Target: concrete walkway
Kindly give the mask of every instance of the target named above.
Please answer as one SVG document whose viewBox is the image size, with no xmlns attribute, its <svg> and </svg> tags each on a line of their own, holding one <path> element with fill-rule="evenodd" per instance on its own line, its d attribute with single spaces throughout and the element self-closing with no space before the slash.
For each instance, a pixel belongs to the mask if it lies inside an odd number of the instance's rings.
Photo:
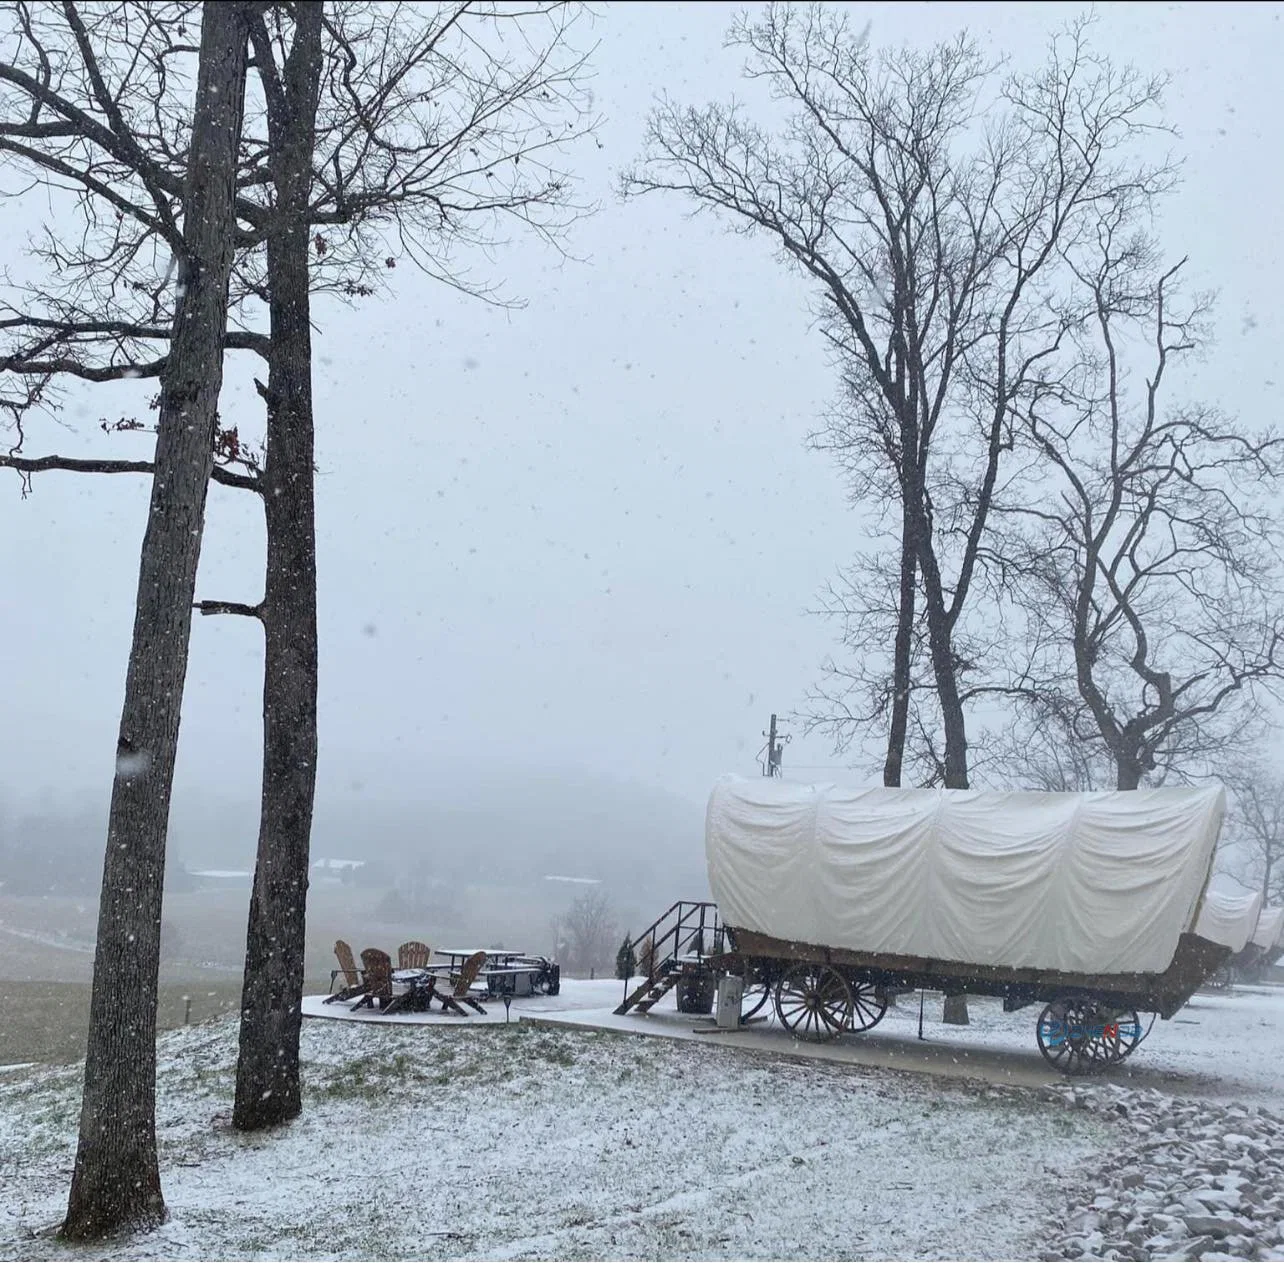
<svg viewBox="0 0 1284 1263">
<path fill-rule="evenodd" d="M 798 1039 L 774 1022 L 754 1024 L 736 1031 L 718 1031 L 709 1021 L 662 1010 L 639 1016 L 617 1016 L 609 1010 L 577 1011 L 521 1016 L 524 1023 L 553 1027 L 567 1027 L 681 1040 L 697 1040 L 771 1057 L 894 1070 L 1023 1087 L 1038 1087 L 1064 1082 L 1064 1076 L 1052 1070 L 1033 1047 L 1030 1054 L 933 1041 L 928 1027 L 925 1041 L 879 1031 L 867 1037 L 852 1034 L 823 1044 Z"/>
</svg>

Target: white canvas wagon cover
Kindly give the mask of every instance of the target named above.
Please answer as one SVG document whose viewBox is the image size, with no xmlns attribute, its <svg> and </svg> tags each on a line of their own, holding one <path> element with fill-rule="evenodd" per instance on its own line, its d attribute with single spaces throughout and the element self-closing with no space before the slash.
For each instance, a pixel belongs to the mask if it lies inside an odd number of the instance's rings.
<svg viewBox="0 0 1284 1263">
<path fill-rule="evenodd" d="M 1230 948 L 1233 954 L 1242 951 L 1253 935 L 1262 905 L 1261 893 L 1239 894 L 1210 885 L 1204 897 L 1194 932 L 1202 937 Z"/>
<path fill-rule="evenodd" d="M 708 802 L 706 850 L 711 890 L 726 924 L 784 940 L 865 953 L 892 954 L 949 962 L 1094 974 L 1162 972 L 1171 964 L 1180 934 L 1193 928 L 1226 807 L 1222 788 L 1167 788 L 1074 794 L 841 787 L 729 776 L 719 779 Z"/>
<path fill-rule="evenodd" d="M 1284 942 L 1284 906 L 1266 906 L 1261 909 L 1256 927 L 1251 940 L 1255 945 L 1268 951 Z"/>
</svg>

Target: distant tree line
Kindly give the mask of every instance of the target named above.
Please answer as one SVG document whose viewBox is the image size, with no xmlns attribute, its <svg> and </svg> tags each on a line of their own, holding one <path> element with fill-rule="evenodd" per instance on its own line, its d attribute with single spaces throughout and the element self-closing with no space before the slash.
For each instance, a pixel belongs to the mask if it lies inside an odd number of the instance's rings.
<svg viewBox="0 0 1284 1263">
<path fill-rule="evenodd" d="M 9 895 L 96 895 L 101 884 L 102 870 L 101 818 L 96 814 L 86 812 L 72 815 L 30 814 L 0 820 L 0 892 Z M 195 882 L 181 858 L 174 857 L 166 867 L 166 889 L 174 891 L 193 889 Z"/>
</svg>

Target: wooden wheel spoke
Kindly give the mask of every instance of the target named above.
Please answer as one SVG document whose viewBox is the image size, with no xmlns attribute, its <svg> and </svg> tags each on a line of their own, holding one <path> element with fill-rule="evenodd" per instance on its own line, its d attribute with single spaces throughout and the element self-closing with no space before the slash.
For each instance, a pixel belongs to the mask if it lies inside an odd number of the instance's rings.
<svg viewBox="0 0 1284 1263">
<path fill-rule="evenodd" d="M 872 1029 L 885 1015 L 887 1008 L 886 997 L 880 997 L 876 989 L 869 983 L 860 983 L 852 988 L 853 1012 L 853 1028 L 865 1031 Z"/>
</svg>

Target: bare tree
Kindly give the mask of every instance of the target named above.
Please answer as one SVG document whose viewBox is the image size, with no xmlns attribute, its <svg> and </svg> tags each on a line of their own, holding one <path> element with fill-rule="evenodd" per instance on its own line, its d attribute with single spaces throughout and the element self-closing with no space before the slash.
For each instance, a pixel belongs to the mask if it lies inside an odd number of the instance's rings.
<svg viewBox="0 0 1284 1263">
<path fill-rule="evenodd" d="M 330 5 L 269 5 L 253 26 L 259 89 L 248 110 L 237 185 L 237 254 L 232 293 L 238 327 L 228 332 L 227 348 L 253 350 L 268 361 L 266 457 L 233 426 L 219 430 L 216 480 L 264 495 L 269 559 L 262 601 L 201 601 L 201 612 L 252 616 L 265 624 L 265 737 L 262 821 L 249 927 L 235 1124 L 243 1128 L 267 1125 L 297 1115 L 299 1000 L 303 967 L 303 924 L 316 751 L 315 548 L 312 521 L 312 418 L 308 292 L 326 291 L 352 301 L 378 290 L 403 256 L 447 283 L 497 302 L 500 295 L 467 270 L 469 249 L 499 245 L 505 218 L 555 243 L 577 215 L 566 176 L 550 163 L 592 125 L 579 84 L 584 61 L 567 43 L 578 7 L 569 4 L 412 6 L 353 2 Z M 67 376 L 93 381 L 156 376 L 164 367 L 166 287 L 159 283 L 147 203 L 107 199 L 103 188 L 147 180 L 174 196 L 174 167 L 182 161 L 183 103 L 172 92 L 182 73 L 188 4 L 121 6 L 123 25 L 94 31 L 114 55 L 118 97 L 142 107 L 120 128 L 136 137 L 104 181 L 96 169 L 76 185 L 86 226 L 78 236 L 48 235 L 35 251 L 51 278 L 28 289 L 1 324 L 13 346 L 0 365 L 20 381 L 10 400 L 20 449 L 24 415 L 49 402 L 57 381 Z M 60 65 L 57 85 L 11 76 L 19 108 L 37 96 L 70 123 L 41 141 L 45 148 L 15 147 L 0 127 L 0 146 L 48 174 L 59 169 L 60 146 L 93 138 L 94 104 L 76 98 L 82 69 L 57 15 L 31 16 L 15 6 L 13 67 L 24 61 Z M 44 469 L 145 473 L 148 463 L 26 456 L 16 449 L 0 459 L 27 477 Z M 271 333 L 255 328 L 266 304 Z"/>
<path fill-rule="evenodd" d="M 1226 831 L 1226 850 L 1234 855 L 1232 871 L 1244 887 L 1261 890 L 1264 904 L 1284 904 L 1284 778 L 1258 760 L 1250 759 L 1222 772 L 1222 778 L 1231 791 L 1232 806 Z"/>
<path fill-rule="evenodd" d="M 291 40 L 276 65 L 285 22 L 277 9 L 273 32 L 261 15 L 250 27 L 251 44 L 266 106 L 266 165 L 271 193 L 263 220 L 270 342 L 268 384 L 255 381 L 266 404 L 266 456 L 261 475 L 267 544 L 264 592 L 258 615 L 264 628 L 263 756 L 260 831 L 248 922 L 233 1125 L 248 1131 L 297 1117 L 301 1109 L 299 1048 L 311 824 L 316 781 L 318 668 L 311 320 L 309 207 L 312 197 L 316 126 L 322 67 L 323 5 L 313 0 L 293 5 Z"/>
<path fill-rule="evenodd" d="M 1068 704 L 1050 692 L 1036 692 L 1028 699 L 1019 695 L 1011 698 L 996 732 L 991 735 L 990 747 L 992 780 L 1004 786 L 1049 793 L 1090 792 L 1112 788 L 1116 778 L 1113 761 L 1097 735 L 1084 729 L 1082 708 L 1073 700 Z"/>
<path fill-rule="evenodd" d="M 899 685 L 888 661 L 888 647 L 896 642 L 902 606 L 899 597 L 901 570 L 898 557 L 889 549 L 859 556 L 829 583 L 813 613 L 839 623 L 842 654 L 828 656 L 821 664 L 821 680 L 809 690 L 806 705 L 794 716 L 807 730 L 828 736 L 836 753 L 858 759 L 865 749 L 864 740 L 894 713 L 891 735 L 900 757 L 898 776 L 928 786 L 946 784 L 946 765 L 942 737 L 943 726 L 924 619 L 915 618 L 902 642 Z M 1007 643 L 1000 631 L 960 623 L 954 633 L 961 703 L 966 707 L 995 692 L 995 666 L 1006 662 Z M 973 781 L 1003 767 L 1006 726 L 993 733 L 977 729 L 975 718 L 970 716 L 968 734 L 969 779 Z M 870 771 L 881 771 L 886 784 L 890 771 L 884 755 Z M 916 605 L 922 610 L 922 586 L 916 588 Z"/>
<path fill-rule="evenodd" d="M 747 78 L 763 81 L 790 116 L 774 133 L 751 122 L 739 105 L 684 108 L 666 102 L 652 115 L 644 160 L 624 181 L 625 192 L 675 191 L 726 217 L 736 231 L 766 236 L 819 293 L 820 324 L 846 383 L 842 404 L 818 443 L 835 454 L 878 529 L 891 538 L 897 576 L 889 685 L 864 707 L 888 718 L 884 783 L 900 784 L 909 717 L 914 627 L 920 617 L 943 732 L 942 779 L 947 786 L 967 787 L 968 765 L 962 637 L 1002 458 L 1011 446 L 1012 411 L 1043 361 L 1058 351 L 1069 317 L 1048 300 L 1098 201 L 1108 199 L 1138 215 L 1171 178 L 1167 166 L 1140 162 L 1130 144 L 1154 118 L 1162 83 L 1116 67 L 1089 47 L 1085 21 L 1054 40 L 1045 68 L 1001 81 L 976 44 L 964 36 L 930 49 L 875 53 L 836 8 L 771 4 L 759 21 L 740 20 L 729 42 L 748 53 Z"/>
<path fill-rule="evenodd" d="M 601 889 L 593 889 L 576 897 L 561 920 L 561 925 L 568 947 L 570 968 L 580 973 L 603 969 L 609 965 L 614 953 L 614 939 L 617 927 L 613 906 L 607 894 Z"/>
<path fill-rule="evenodd" d="M 996 546 L 1026 626 L 1036 628 L 1040 645 L 1015 692 L 1039 719 L 1053 718 L 1068 741 L 1106 755 L 1121 790 L 1169 775 L 1196 776 L 1255 737 L 1259 698 L 1277 688 L 1284 670 L 1284 586 L 1276 505 L 1284 469 L 1284 442 L 1270 431 L 1252 432 L 1213 408 L 1197 404 L 1165 405 L 1165 387 L 1176 363 L 1198 350 L 1207 301 L 1197 297 L 1182 309 L 1176 284 L 1181 266 L 1160 268 L 1153 245 L 1131 233 L 1112 210 L 1101 218 L 1098 258 L 1078 275 L 1090 298 L 1090 316 L 1077 335 L 1079 356 L 1074 371 L 1039 382 L 1027 405 L 1020 442 L 1029 464 L 998 513 L 1023 529 Z"/>
<path fill-rule="evenodd" d="M 158 195 L 150 205 L 158 229 L 173 246 L 180 295 L 175 303 L 171 352 L 161 378 L 160 414 L 150 509 L 142 547 L 134 629 L 120 726 L 99 915 L 79 1140 L 63 1235 L 72 1239 L 97 1238 L 125 1226 L 152 1226 L 165 1216 L 155 1141 L 155 1030 L 165 846 L 195 582 L 211 471 L 233 249 L 235 170 L 241 129 L 247 56 L 246 6 L 232 2 L 204 8 L 188 167 L 181 206 L 181 236 L 169 199 Z M 32 132 L 61 127 L 37 108 L 28 120 Z M 96 87 L 105 109 L 114 108 L 104 88 Z"/>
</svg>

